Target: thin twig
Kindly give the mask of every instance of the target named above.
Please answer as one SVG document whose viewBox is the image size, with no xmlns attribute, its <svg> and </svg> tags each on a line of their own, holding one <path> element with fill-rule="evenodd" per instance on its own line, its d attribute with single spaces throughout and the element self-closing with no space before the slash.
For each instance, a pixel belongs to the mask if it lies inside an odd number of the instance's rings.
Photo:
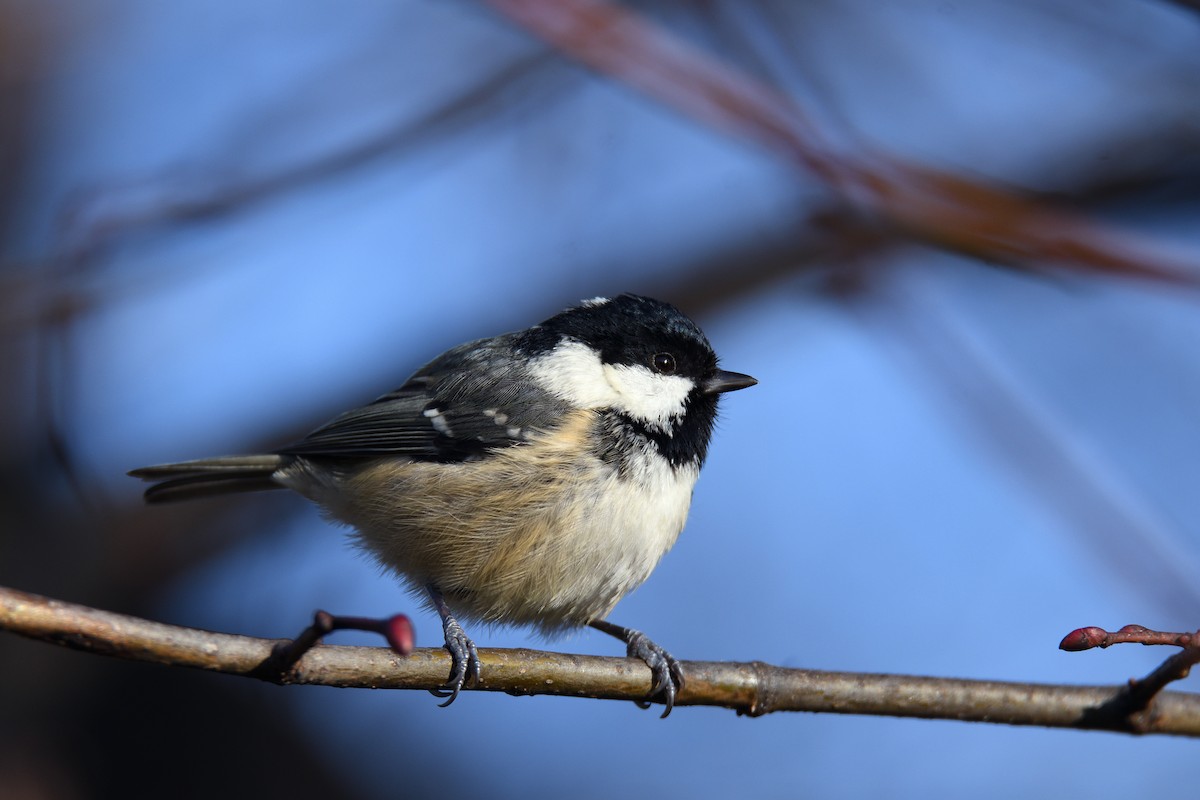
<svg viewBox="0 0 1200 800">
<path fill-rule="evenodd" d="M 1192 647 L 1200 649 L 1200 633 L 1180 633 L 1156 631 L 1139 625 L 1127 625 L 1115 632 L 1109 632 L 1099 627 L 1091 626 L 1077 629 L 1066 635 L 1060 643 L 1060 649 L 1072 652 L 1082 651 L 1099 647 L 1103 649 L 1115 644 L 1132 643 L 1147 645 L 1169 645 L 1187 648 Z"/>
<path fill-rule="evenodd" d="M 688 679 L 675 704 L 723 706 L 753 717 L 780 710 L 948 719 L 1050 727 L 1085 728 L 1200 737 L 1200 695 L 1165 691 L 1154 698 L 1144 727 L 1095 713 L 1122 691 L 1122 687 L 1065 686 L 791 669 L 765 664 L 691 661 L 682 663 Z M 223 672 L 287 684 L 316 684 L 349 688 L 435 689 L 443 685 L 450 666 L 449 656 L 440 649 L 419 648 L 405 658 L 386 648 L 321 646 L 309 650 L 286 676 L 265 667 L 281 641 L 184 628 L 80 606 L 0 587 L 0 629 L 90 652 L 138 660 Z M 474 689 L 522 695 L 542 694 L 640 701 L 650 692 L 651 673 L 639 660 L 549 653 L 519 649 L 481 649 L 482 679 Z"/>
<path fill-rule="evenodd" d="M 1068 634 L 1060 643 L 1060 649 L 1075 652 L 1096 648 L 1106 648 L 1114 644 L 1135 643 L 1150 646 L 1164 645 L 1179 646 L 1182 650 L 1168 658 L 1142 680 L 1130 679 L 1120 692 L 1099 708 L 1092 712 L 1092 716 L 1126 720 L 1135 727 L 1152 724 L 1156 710 L 1151 704 L 1169 683 L 1185 678 L 1190 674 L 1191 668 L 1200 662 L 1200 633 L 1172 633 L 1152 630 L 1139 625 L 1127 625 L 1115 633 L 1094 626 L 1077 629 Z"/>
</svg>

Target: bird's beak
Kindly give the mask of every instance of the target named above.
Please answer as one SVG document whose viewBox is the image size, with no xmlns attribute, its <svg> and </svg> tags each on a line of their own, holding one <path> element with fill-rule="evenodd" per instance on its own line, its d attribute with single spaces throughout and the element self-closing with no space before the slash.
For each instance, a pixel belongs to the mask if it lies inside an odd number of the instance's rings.
<svg viewBox="0 0 1200 800">
<path fill-rule="evenodd" d="M 718 394 L 747 388 L 757 384 L 757 380 L 749 375 L 729 371 L 720 370 L 703 382 L 702 391 L 706 394 Z"/>
</svg>

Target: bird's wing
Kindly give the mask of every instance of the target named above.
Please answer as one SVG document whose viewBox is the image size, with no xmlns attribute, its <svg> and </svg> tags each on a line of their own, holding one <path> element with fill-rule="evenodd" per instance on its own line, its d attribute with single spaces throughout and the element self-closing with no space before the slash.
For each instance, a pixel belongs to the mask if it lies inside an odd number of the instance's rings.
<svg viewBox="0 0 1200 800">
<path fill-rule="evenodd" d="M 295 444 L 281 450 L 280 454 L 337 458 L 366 458 L 398 456 L 419 460 L 449 462 L 481 458 L 487 451 L 524 443 L 532 432 L 551 428 L 567 408 L 563 402 L 536 386 L 519 367 L 496 370 L 497 358 L 512 356 L 502 337 L 466 344 L 447 352 L 414 374 L 403 386 L 368 405 L 344 413 Z"/>
</svg>

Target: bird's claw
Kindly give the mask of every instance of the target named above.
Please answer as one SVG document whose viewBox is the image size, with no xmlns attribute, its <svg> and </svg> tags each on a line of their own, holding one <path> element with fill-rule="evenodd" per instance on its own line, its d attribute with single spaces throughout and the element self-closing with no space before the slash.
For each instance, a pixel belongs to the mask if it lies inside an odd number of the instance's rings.
<svg viewBox="0 0 1200 800">
<path fill-rule="evenodd" d="M 445 648 L 451 656 L 452 664 L 446 685 L 442 688 L 430 690 L 431 694 L 440 698 L 448 698 L 438 707 L 446 707 L 455 701 L 464 685 L 469 686 L 475 685 L 479 681 L 481 670 L 480 660 L 475 643 L 467 636 L 459 623 L 452 616 L 447 616 L 443 623 L 445 638 Z"/>
<path fill-rule="evenodd" d="M 653 683 L 647 700 L 635 701 L 639 707 L 645 709 L 651 706 L 649 699 L 661 696 L 665 708 L 660 718 L 666 718 L 672 711 L 678 691 L 682 689 L 684 684 L 684 677 L 681 663 L 668 652 L 639 631 L 628 630 L 627 645 L 627 656 L 640 659 L 649 667 L 652 673 Z"/>
</svg>

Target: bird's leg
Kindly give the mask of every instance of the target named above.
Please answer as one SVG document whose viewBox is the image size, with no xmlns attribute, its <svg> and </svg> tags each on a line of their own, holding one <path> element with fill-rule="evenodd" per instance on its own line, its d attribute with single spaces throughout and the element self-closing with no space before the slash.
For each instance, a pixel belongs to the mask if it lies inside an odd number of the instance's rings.
<svg viewBox="0 0 1200 800">
<path fill-rule="evenodd" d="M 681 663 L 640 631 L 622 627 L 603 620 L 595 620 L 588 624 L 593 628 L 622 640 L 627 644 L 627 657 L 641 659 L 652 671 L 653 684 L 648 699 L 655 698 L 661 694 L 665 709 L 660 717 L 666 718 L 673 708 L 677 692 L 683 688 L 684 677 Z M 649 702 L 637 702 L 641 708 L 649 708 Z"/>
<path fill-rule="evenodd" d="M 313 623 L 292 640 L 278 645 L 260 667 L 264 674 L 282 678 L 300 659 L 307 652 L 320 642 L 327 635 L 336 630 L 361 630 L 380 634 L 386 639 L 392 650 L 405 657 L 413 650 L 414 641 L 413 628 L 407 616 L 400 614 L 385 618 L 373 618 L 336 616 L 319 609 L 314 615 Z"/>
<path fill-rule="evenodd" d="M 479 680 L 481 668 L 478 652 L 475 645 L 452 614 L 441 593 L 436 587 L 429 585 L 426 589 L 434 606 L 442 620 L 445 639 L 445 647 L 452 657 L 452 665 L 446 686 L 439 690 L 430 690 L 435 696 L 448 698 L 440 707 L 446 707 L 455 700 L 464 684 L 471 685 Z"/>
</svg>

